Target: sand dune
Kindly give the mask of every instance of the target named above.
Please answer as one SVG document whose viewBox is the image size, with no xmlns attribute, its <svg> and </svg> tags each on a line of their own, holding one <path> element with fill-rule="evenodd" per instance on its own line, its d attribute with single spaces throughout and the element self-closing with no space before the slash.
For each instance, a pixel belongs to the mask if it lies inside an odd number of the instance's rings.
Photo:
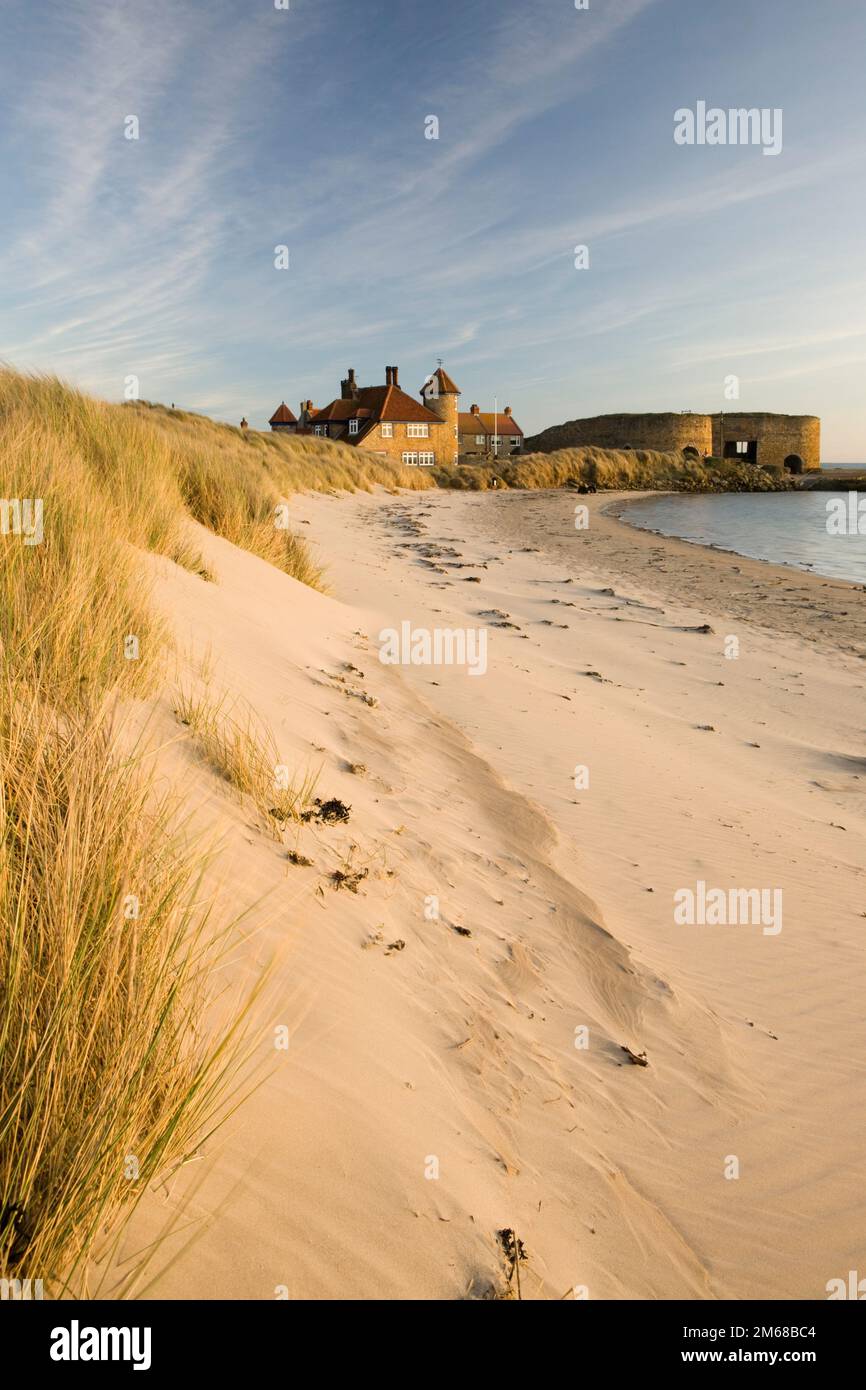
<svg viewBox="0 0 866 1390">
<path fill-rule="evenodd" d="M 142 1206 L 124 1242 L 129 1259 L 172 1224 L 139 1285 L 143 1297 L 484 1298 L 503 1288 L 498 1229 L 514 1228 L 529 1251 L 522 1296 L 616 1298 L 813 1297 L 865 1257 L 856 1173 L 863 1142 L 863 932 L 862 661 L 854 655 L 861 618 L 818 619 L 834 602 L 853 611 L 851 587 L 636 533 L 601 512 L 611 499 L 594 498 L 590 531 L 574 532 L 568 494 L 425 494 L 298 498 L 293 510 L 329 565 L 334 595 L 321 596 L 203 530 L 196 537 L 217 584 L 153 559 L 157 601 L 170 616 L 183 658 L 179 680 L 198 681 L 203 660 L 212 686 L 247 701 L 270 727 L 287 765 L 321 771 L 317 793 L 351 805 L 348 824 L 306 826 L 279 844 L 207 766 L 174 715 L 170 688 L 149 715 L 166 779 L 182 786 L 196 825 L 220 838 L 211 877 L 226 908 L 242 912 L 233 986 L 275 963 L 260 1017 L 263 1083 L 201 1156 Z M 401 623 L 488 628 L 488 673 L 475 679 L 458 667 L 385 666 L 377 658 L 379 630 Z M 784 927 L 676 925 L 672 895 L 699 880 L 722 887 L 781 887 Z M 790 595 L 774 597 L 771 634 L 762 595 L 790 577 Z M 334 871 L 358 875 L 355 892 L 334 888 Z M 290 1028 L 289 1051 L 274 1051 L 277 1026 Z M 739 658 L 725 659 L 724 637 L 739 637 Z M 589 768 L 589 788 L 575 789 L 575 766 Z M 647 1055 L 648 1067 L 632 1066 L 623 1048 Z M 288 862 L 292 848 L 314 862 L 306 868 Z"/>
</svg>

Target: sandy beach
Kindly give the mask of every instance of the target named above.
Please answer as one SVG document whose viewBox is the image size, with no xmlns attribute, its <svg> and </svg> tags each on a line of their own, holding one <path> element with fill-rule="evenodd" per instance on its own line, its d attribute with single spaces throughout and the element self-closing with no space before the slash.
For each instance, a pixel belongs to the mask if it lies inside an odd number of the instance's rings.
<svg viewBox="0 0 866 1390">
<path fill-rule="evenodd" d="M 318 793 L 351 806 L 349 823 L 298 829 L 284 845 L 266 837 L 182 737 L 168 688 L 151 712 L 167 780 L 182 785 L 195 823 L 220 843 L 210 878 L 243 918 L 232 971 L 239 986 L 272 961 L 271 983 L 260 1013 L 262 1083 L 200 1156 L 144 1202 L 123 1242 L 128 1260 L 166 1232 L 138 1286 L 140 1297 L 487 1299 L 503 1287 L 498 1230 L 513 1228 L 528 1250 L 522 1296 L 533 1299 L 824 1298 L 826 1283 L 866 1261 L 858 1172 L 864 1137 L 864 801 L 864 599 L 853 586 L 638 532 L 615 517 L 626 496 L 523 492 L 386 494 L 294 498 L 291 515 L 328 569 L 332 593 L 324 597 L 202 529 L 195 532 L 216 584 L 149 556 L 157 601 L 170 616 L 183 660 L 178 680 L 196 680 L 204 661 L 212 685 L 248 702 L 271 727 L 287 765 L 319 771 Z M 380 663 L 380 632 L 411 626 L 487 631 L 486 669 Z M 775 925 L 677 923 L 674 894 L 702 883 L 713 887 L 780 891 Z M 574 506 L 587 503 L 590 526 L 575 530 Z"/>
</svg>

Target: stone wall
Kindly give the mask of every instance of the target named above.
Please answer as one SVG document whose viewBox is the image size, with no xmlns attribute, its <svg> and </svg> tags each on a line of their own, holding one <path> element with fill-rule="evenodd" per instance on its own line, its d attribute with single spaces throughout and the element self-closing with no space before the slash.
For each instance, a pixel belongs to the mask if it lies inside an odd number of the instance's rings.
<svg viewBox="0 0 866 1390">
<path fill-rule="evenodd" d="M 550 428 L 525 440 L 524 452 L 551 452 L 556 449 L 586 445 L 615 449 L 654 450 L 664 452 L 679 452 L 692 445 L 702 457 L 712 451 L 712 421 L 709 415 L 670 412 L 654 414 L 614 414 L 574 420 Z"/>
<path fill-rule="evenodd" d="M 760 465 L 791 468 L 799 458 L 805 470 L 820 468 L 820 419 L 814 416 L 797 416 L 767 413 L 726 413 L 709 415 L 684 413 L 618 414 L 573 420 L 547 429 L 525 440 L 525 452 L 551 452 L 557 449 L 582 446 L 681 453 L 688 446 L 694 447 L 700 455 L 742 457 Z M 746 454 L 737 454 L 736 443 L 748 444 Z"/>
<path fill-rule="evenodd" d="M 427 438 L 409 437 L 407 422 L 393 422 L 393 436 L 383 438 L 380 424 L 375 425 L 359 445 L 359 451 L 367 451 L 390 458 L 400 463 L 404 452 L 434 453 L 436 466 L 453 464 L 456 460 L 457 449 L 453 426 L 446 422 L 428 421 L 429 432 Z"/>
<path fill-rule="evenodd" d="M 440 418 L 447 433 L 448 442 L 446 447 L 443 434 L 442 454 L 437 449 L 437 463 L 452 465 L 457 463 L 458 455 L 458 396 L 451 392 L 433 392 L 428 390 L 421 393 L 422 403 L 434 414 Z"/>
<path fill-rule="evenodd" d="M 755 444 L 756 462 L 760 465 L 783 468 L 789 460 L 801 459 L 805 470 L 820 468 L 820 419 L 813 416 L 796 416 L 768 413 L 729 413 L 713 416 L 713 454 L 717 456 L 734 455 L 737 442 Z"/>
</svg>

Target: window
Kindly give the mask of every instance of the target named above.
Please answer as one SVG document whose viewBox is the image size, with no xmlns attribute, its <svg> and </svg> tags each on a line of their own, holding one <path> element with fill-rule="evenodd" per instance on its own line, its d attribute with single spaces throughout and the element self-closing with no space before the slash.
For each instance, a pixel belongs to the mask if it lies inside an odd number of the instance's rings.
<svg viewBox="0 0 866 1390">
<path fill-rule="evenodd" d="M 435 462 L 435 454 L 432 452 L 420 452 L 418 455 L 418 462 L 419 466 L 432 466 Z"/>
<path fill-rule="evenodd" d="M 758 459 L 758 440 L 746 440 L 731 439 L 723 441 L 723 458 L 734 458 L 740 461 L 757 465 Z"/>
<path fill-rule="evenodd" d="M 485 442 L 485 435 L 482 434 L 478 435 L 478 433 L 475 437 L 475 443 L 479 446 L 483 446 Z"/>
<path fill-rule="evenodd" d="M 512 449 L 516 449 L 520 448 L 521 444 L 521 438 L 518 436 L 511 438 L 511 445 Z"/>
<path fill-rule="evenodd" d="M 320 425 L 315 425 L 314 429 L 315 435 L 321 435 L 324 427 Z"/>
<path fill-rule="evenodd" d="M 393 438 L 393 423 L 385 422 L 381 424 L 381 437 L 386 438 Z"/>
<path fill-rule="evenodd" d="M 418 456 L 417 452 L 403 452 L 402 459 L 403 464 L 409 466 L 415 466 L 418 462 Z"/>
<path fill-rule="evenodd" d="M 497 435 L 491 436 L 491 445 L 494 447 L 498 447 L 501 443 L 501 437 Z"/>
<path fill-rule="evenodd" d="M 407 430 L 407 434 L 409 438 L 427 438 L 429 435 L 429 425 L 425 423 L 409 423 Z"/>
<path fill-rule="evenodd" d="M 349 422 L 349 435 L 357 435 L 359 431 L 359 419 L 351 419 Z"/>
</svg>

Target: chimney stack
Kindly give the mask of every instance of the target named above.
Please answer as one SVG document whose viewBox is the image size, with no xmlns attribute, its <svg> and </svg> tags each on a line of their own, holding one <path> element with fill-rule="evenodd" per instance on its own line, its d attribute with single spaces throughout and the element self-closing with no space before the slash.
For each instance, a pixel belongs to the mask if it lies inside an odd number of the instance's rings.
<svg viewBox="0 0 866 1390">
<path fill-rule="evenodd" d="M 341 383 L 341 398 L 345 400 L 356 400 L 359 394 L 354 369 L 350 368 L 347 372 L 347 376 Z"/>
<path fill-rule="evenodd" d="M 392 383 L 395 387 L 399 386 L 398 372 L 398 368 L 396 365 L 392 367 Z"/>
<path fill-rule="evenodd" d="M 504 410 L 505 417 L 511 417 L 512 412 L 512 408 L 510 406 L 506 406 Z"/>
<path fill-rule="evenodd" d="M 478 404 L 471 404 L 471 412 L 473 415 L 477 415 L 480 413 Z"/>
<path fill-rule="evenodd" d="M 391 366 L 386 365 L 385 372 L 385 385 L 392 385 L 392 370 Z"/>
</svg>

